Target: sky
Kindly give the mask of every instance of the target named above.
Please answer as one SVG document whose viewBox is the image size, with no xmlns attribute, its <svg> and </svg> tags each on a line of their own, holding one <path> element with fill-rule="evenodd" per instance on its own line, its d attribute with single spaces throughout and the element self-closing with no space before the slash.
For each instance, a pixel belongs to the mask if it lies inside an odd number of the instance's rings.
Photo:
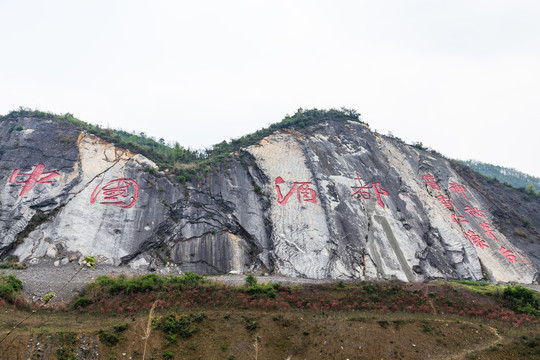
<svg viewBox="0 0 540 360">
<path fill-rule="evenodd" d="M 513 168 L 540 177 L 539 143 L 540 102 L 540 1 L 516 0 L 424 0 L 350 0 L 277 0 L 141 1 L 137 0 L 113 1 L 0 0 L 0 115 L 23 106 L 62 114 L 68 112 L 87 122 L 113 128 L 139 132 L 195 149 L 203 149 L 221 141 L 236 138 L 279 121 L 299 108 L 355 108 L 372 129 L 384 134 L 391 133 L 407 142 L 420 142 L 454 159 L 472 159 Z"/>
</svg>

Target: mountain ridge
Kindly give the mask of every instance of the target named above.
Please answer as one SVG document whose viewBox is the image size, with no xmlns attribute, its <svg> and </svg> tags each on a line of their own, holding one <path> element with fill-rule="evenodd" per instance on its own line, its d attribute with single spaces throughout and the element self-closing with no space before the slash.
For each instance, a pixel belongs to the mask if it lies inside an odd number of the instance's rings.
<svg viewBox="0 0 540 360">
<path fill-rule="evenodd" d="M 363 122 L 328 118 L 323 111 L 321 119 L 312 124 L 293 119 L 293 126 L 277 129 L 251 145 L 192 170 L 193 175 L 181 179 L 183 168 L 164 167 L 136 153 L 128 152 L 94 135 L 49 119 L 31 117 L 3 118 L 0 131 L 2 156 L 1 193 L 3 216 L 0 221 L 5 233 L 0 246 L 1 257 L 17 256 L 21 262 L 37 263 L 46 256 L 58 263 L 74 261 L 90 252 L 104 263 L 173 272 L 190 271 L 213 273 L 271 270 L 290 276 L 314 278 L 394 278 L 410 281 L 426 279 L 489 279 L 494 282 L 503 281 L 538 282 L 539 202 L 537 198 L 523 199 L 519 192 L 492 184 L 460 163 L 389 137 L 374 133 Z M 35 181 L 27 193 L 24 189 L 33 175 Z M 115 201 L 109 200 L 111 191 L 116 191 Z"/>
</svg>

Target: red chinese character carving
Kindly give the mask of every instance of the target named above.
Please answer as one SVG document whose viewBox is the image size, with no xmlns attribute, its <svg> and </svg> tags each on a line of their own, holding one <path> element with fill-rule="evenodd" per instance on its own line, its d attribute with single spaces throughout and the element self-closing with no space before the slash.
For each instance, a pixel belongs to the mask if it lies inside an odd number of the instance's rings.
<svg viewBox="0 0 540 360">
<path fill-rule="evenodd" d="M 513 252 L 514 251 L 508 250 L 505 247 L 501 246 L 500 251 L 501 255 L 505 256 L 511 263 L 517 263 L 517 260 Z"/>
<path fill-rule="evenodd" d="M 377 199 L 377 203 L 383 208 L 385 208 L 385 206 L 381 199 L 381 195 L 389 196 L 389 193 L 385 190 L 380 187 L 380 182 L 376 182 L 372 183 L 373 188 L 376 194 Z"/>
<path fill-rule="evenodd" d="M 452 214 L 452 221 L 457 223 L 459 224 L 464 223 L 468 223 L 468 221 L 464 219 L 464 217 L 459 215 L 457 216 L 454 214 Z"/>
<path fill-rule="evenodd" d="M 93 205 L 98 197 L 101 193 L 104 199 L 99 204 L 120 206 L 122 208 L 130 208 L 134 206 L 138 198 L 138 185 L 135 180 L 126 178 L 110 180 L 105 186 L 101 187 L 102 182 L 100 182 L 91 195 L 90 201 Z"/>
<path fill-rule="evenodd" d="M 449 209 L 453 209 L 453 206 L 452 201 L 442 195 L 438 195 L 437 198 L 441 203 L 443 205 Z"/>
<path fill-rule="evenodd" d="M 316 203 L 316 192 L 309 187 L 312 182 L 294 182 L 293 186 L 284 198 L 283 194 L 282 196 L 281 190 L 279 185 L 284 183 L 284 181 L 280 176 L 275 179 L 275 184 L 278 195 L 278 199 L 277 200 L 280 205 L 285 205 L 296 189 L 297 193 L 298 201 L 301 202 L 302 200 L 307 202 Z"/>
<path fill-rule="evenodd" d="M 480 236 L 476 234 L 471 230 L 469 230 L 468 233 L 466 233 L 464 232 L 465 237 L 468 239 L 473 246 L 479 247 L 482 249 L 484 249 L 484 247 L 489 247 L 485 242 L 484 240 L 480 238 Z"/>
<path fill-rule="evenodd" d="M 527 266 L 532 269 L 533 268 L 531 264 L 528 261 L 523 255 L 518 253 L 518 255 L 522 260 L 525 264 Z"/>
<path fill-rule="evenodd" d="M 357 173 L 356 181 L 357 179 L 361 186 L 351 186 L 352 189 L 357 189 L 357 191 L 350 196 L 354 196 L 359 194 L 365 199 L 370 199 L 371 195 L 368 189 L 373 188 L 377 199 L 377 203 L 383 208 L 385 208 L 385 206 L 381 199 L 381 195 L 389 196 L 389 194 L 386 190 L 381 188 L 380 182 L 369 183 L 363 184 L 361 179 Z"/>
<path fill-rule="evenodd" d="M 432 175 L 430 174 L 426 174 L 428 175 L 424 175 L 423 178 L 426 184 L 430 186 L 431 188 L 436 190 L 440 190 L 440 188 L 439 186 Z"/>
<path fill-rule="evenodd" d="M 358 190 L 350 196 L 354 196 L 358 194 L 359 194 L 365 199 L 369 199 L 371 196 L 369 189 L 371 188 L 371 184 L 367 182 L 364 186 L 362 183 L 362 178 L 360 178 L 358 172 L 357 175 L 356 180 L 358 180 L 361 186 L 357 187 L 353 186 L 351 188 L 355 189 L 359 189 Z"/>
<path fill-rule="evenodd" d="M 468 197 L 465 194 L 465 189 L 463 186 L 456 183 L 450 183 L 450 188 L 448 188 L 456 194 L 461 193 L 462 193 L 465 198 L 469 201 L 470 201 Z"/>
<path fill-rule="evenodd" d="M 485 218 L 486 217 L 483 213 L 482 211 L 477 208 L 472 208 L 469 206 L 465 206 L 464 209 L 464 211 L 470 214 L 471 216 L 476 217 L 478 216 L 481 217 Z"/>
<path fill-rule="evenodd" d="M 490 229 L 490 225 L 485 222 L 481 223 L 478 224 L 485 230 L 485 232 L 488 236 L 496 241 L 498 241 L 494 234 L 495 230 L 494 229 Z"/>
<path fill-rule="evenodd" d="M 56 177 L 61 175 L 57 171 L 43 172 L 45 165 L 41 163 L 36 166 L 36 168 L 30 174 L 26 173 L 19 173 L 18 169 L 14 170 L 10 178 L 9 183 L 24 183 L 25 185 L 22 190 L 19 196 L 24 196 L 29 193 L 36 184 L 52 183 L 52 178 Z M 15 181 L 18 176 L 29 176 L 25 181 Z"/>
</svg>

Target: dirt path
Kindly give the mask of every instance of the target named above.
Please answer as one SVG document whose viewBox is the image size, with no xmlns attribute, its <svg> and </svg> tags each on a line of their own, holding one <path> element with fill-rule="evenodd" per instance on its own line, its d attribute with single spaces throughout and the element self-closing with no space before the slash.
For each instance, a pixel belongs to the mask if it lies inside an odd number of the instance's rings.
<svg viewBox="0 0 540 360">
<path fill-rule="evenodd" d="M 496 337 L 495 339 L 486 343 L 482 343 L 469 348 L 465 348 L 453 355 L 449 357 L 446 355 L 440 359 L 451 360 L 458 360 L 465 359 L 469 358 L 469 354 L 474 352 L 481 351 L 485 350 L 497 344 L 502 342 L 504 338 L 499 334 L 495 328 L 486 325 L 482 325 L 485 327 Z M 460 323 L 465 324 L 472 326 L 478 325 L 479 324 L 471 322 L 465 321 L 461 321 L 460 319 Z M 446 320 L 433 319 L 433 321 L 442 322 L 450 322 Z"/>
</svg>

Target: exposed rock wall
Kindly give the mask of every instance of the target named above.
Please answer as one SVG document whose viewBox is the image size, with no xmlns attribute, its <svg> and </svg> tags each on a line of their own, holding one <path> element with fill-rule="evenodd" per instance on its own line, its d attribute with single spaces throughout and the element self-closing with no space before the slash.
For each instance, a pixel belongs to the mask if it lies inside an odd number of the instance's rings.
<svg viewBox="0 0 540 360">
<path fill-rule="evenodd" d="M 362 123 L 330 122 L 299 131 L 286 130 L 276 133 L 199 176 L 197 182 L 181 184 L 144 157 L 116 147 L 92 135 L 67 128 L 53 121 L 20 118 L 2 122 L 0 130 L 0 200 L 2 211 L 0 218 L 0 257 L 16 255 L 20 261 L 37 262 L 44 257 L 54 258 L 61 264 L 91 253 L 104 263 L 173 271 L 179 270 L 211 273 L 248 271 L 273 268 L 284 275 L 314 278 L 393 278 L 409 281 L 428 279 L 482 279 L 487 276 L 493 281 L 538 282 L 540 243 L 538 238 L 523 238 L 501 223 L 501 206 L 475 181 L 460 176 L 444 158 L 374 133 Z M 536 213 L 540 205 L 535 199 L 526 209 Z M 534 215 L 528 229 L 540 226 Z M 519 214 L 519 202 L 511 210 Z"/>
</svg>

